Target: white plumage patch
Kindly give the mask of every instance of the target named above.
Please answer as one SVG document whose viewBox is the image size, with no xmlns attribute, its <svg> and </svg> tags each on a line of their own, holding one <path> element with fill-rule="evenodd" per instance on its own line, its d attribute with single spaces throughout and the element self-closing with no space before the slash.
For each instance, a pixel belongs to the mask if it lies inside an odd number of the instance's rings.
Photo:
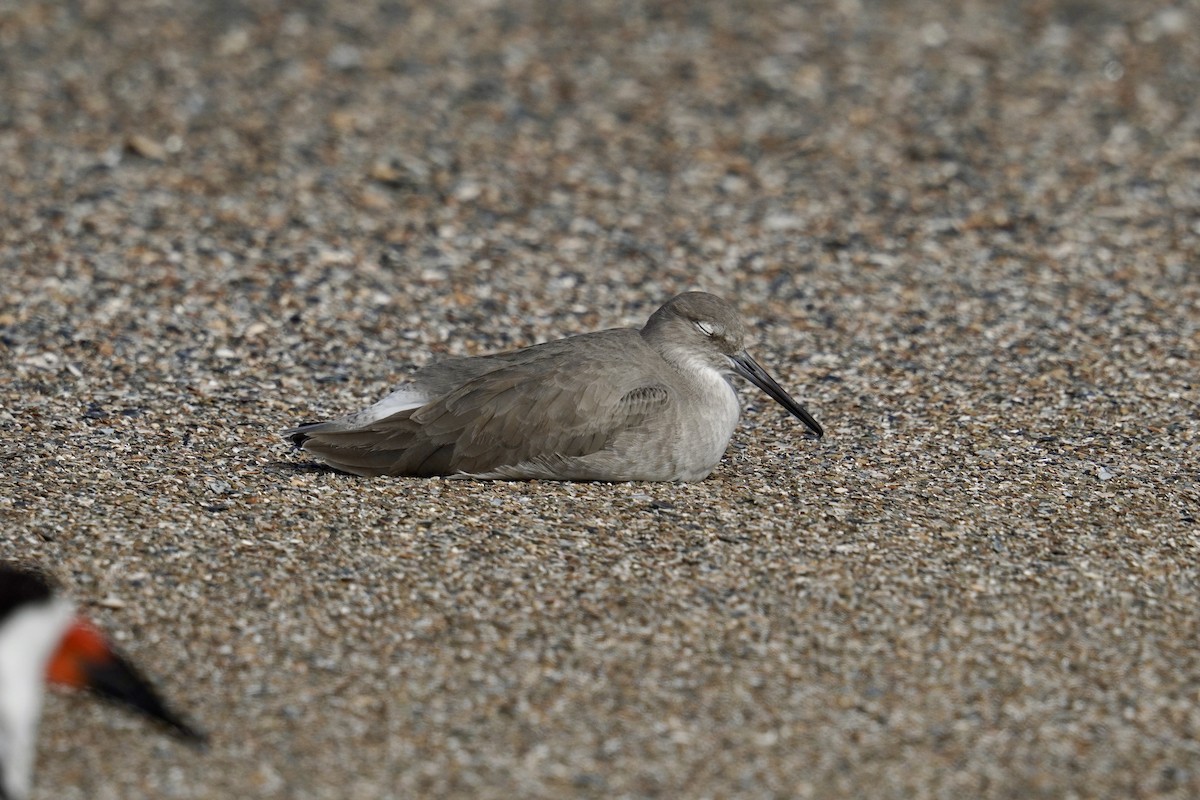
<svg viewBox="0 0 1200 800">
<path fill-rule="evenodd" d="M 400 412 L 418 408 L 429 402 L 430 398 L 423 393 L 410 386 L 404 386 L 394 391 L 376 403 L 358 412 L 362 424 L 379 421 Z"/>
<path fill-rule="evenodd" d="M 73 616 L 73 605 L 65 598 L 53 598 L 47 601 L 27 604 L 14 610 L 0 626 L 0 781 L 7 796 L 16 800 L 27 797 L 31 785 L 36 736 L 41 710 L 47 664 L 61 642 Z"/>
</svg>

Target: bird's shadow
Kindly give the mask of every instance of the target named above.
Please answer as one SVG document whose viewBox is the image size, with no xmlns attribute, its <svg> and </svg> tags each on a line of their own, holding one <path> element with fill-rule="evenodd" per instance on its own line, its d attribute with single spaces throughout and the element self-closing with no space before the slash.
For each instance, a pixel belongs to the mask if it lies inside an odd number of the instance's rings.
<svg viewBox="0 0 1200 800">
<path fill-rule="evenodd" d="M 326 465 L 319 462 L 296 462 L 272 461 L 263 466 L 264 469 L 271 472 L 296 474 L 315 473 L 338 474 L 338 471 L 333 469 Z"/>
</svg>

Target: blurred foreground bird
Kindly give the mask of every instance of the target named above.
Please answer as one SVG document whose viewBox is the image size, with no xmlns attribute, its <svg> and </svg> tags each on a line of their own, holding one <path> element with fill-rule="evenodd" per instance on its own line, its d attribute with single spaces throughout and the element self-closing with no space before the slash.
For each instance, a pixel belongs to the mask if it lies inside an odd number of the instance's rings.
<svg viewBox="0 0 1200 800">
<path fill-rule="evenodd" d="M 204 736 L 166 708 L 152 688 L 130 663 L 120 656 L 97 629 L 76 613 L 73 603 L 59 593 L 54 583 L 42 572 L 26 566 L 0 563 L 0 797 L 4 800 L 24 800 L 30 790 L 35 752 L 36 733 L 41 713 L 44 685 L 49 683 L 90 690 L 102 697 L 125 704 L 161 721 L 177 735 L 193 742 L 202 743 Z"/>
</svg>

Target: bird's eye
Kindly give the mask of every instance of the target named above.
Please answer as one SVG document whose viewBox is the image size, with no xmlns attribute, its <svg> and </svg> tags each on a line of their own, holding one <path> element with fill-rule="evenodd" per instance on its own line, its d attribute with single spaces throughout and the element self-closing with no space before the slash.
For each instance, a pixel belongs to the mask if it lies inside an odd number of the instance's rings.
<svg viewBox="0 0 1200 800">
<path fill-rule="evenodd" d="M 698 330 L 706 336 L 710 337 L 714 335 L 714 326 L 710 323 L 703 321 L 695 321 L 694 324 L 697 330 Z"/>
</svg>

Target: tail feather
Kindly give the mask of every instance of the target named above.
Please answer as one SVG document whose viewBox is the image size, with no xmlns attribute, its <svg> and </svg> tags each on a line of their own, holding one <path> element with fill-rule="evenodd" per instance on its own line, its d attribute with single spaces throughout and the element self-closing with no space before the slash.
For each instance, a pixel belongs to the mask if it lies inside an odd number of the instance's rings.
<svg viewBox="0 0 1200 800">
<path fill-rule="evenodd" d="M 313 455 L 332 468 L 362 476 L 393 475 L 406 475 L 426 477 L 446 474 L 452 471 L 450 466 L 454 449 L 453 445 L 440 445 L 427 440 L 398 445 L 381 444 L 376 438 L 364 433 L 357 436 L 342 434 L 310 436 L 303 444 L 304 451 Z"/>
<path fill-rule="evenodd" d="M 305 442 L 312 438 L 312 431 L 328 423 L 321 421 L 304 422 L 281 432 L 286 439 L 290 440 L 297 449 L 303 449 Z"/>
<path fill-rule="evenodd" d="M 453 444 L 436 442 L 422 436 L 419 424 L 407 423 L 408 410 L 386 418 L 386 426 L 379 424 L 383 419 L 365 424 L 352 418 L 300 424 L 281 433 L 299 449 L 314 456 L 331 468 L 362 476 L 393 475 L 436 476 L 453 472 L 451 465 L 455 449 Z"/>
</svg>

